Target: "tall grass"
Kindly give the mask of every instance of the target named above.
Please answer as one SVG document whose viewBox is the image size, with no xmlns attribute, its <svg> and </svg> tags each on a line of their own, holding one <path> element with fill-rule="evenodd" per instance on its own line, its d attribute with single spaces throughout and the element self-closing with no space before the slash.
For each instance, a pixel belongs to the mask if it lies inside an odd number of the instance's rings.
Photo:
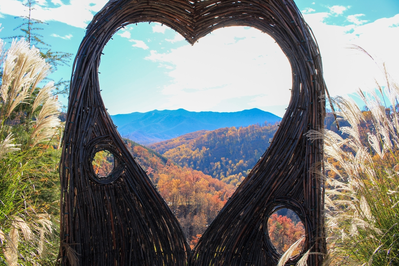
<svg viewBox="0 0 399 266">
<path fill-rule="evenodd" d="M 358 94 L 365 107 L 362 111 L 352 98 L 336 97 L 333 101 L 341 127 L 335 131 L 325 129 L 324 132 L 311 131 L 306 135 L 311 139 L 324 139 L 325 164 L 326 172 L 325 180 L 326 186 L 325 210 L 328 252 L 325 256 L 324 265 L 328 266 L 349 265 L 374 265 L 378 266 L 399 265 L 399 85 L 392 80 L 384 67 L 382 67 L 385 78 L 384 86 L 377 85 L 377 91 L 369 93 L 359 90 Z M 284 265 L 292 255 L 287 251 L 279 261 L 279 265 Z M 296 265 L 305 265 L 309 250 L 302 257 Z"/>
<path fill-rule="evenodd" d="M 353 100 L 340 97 L 334 98 L 334 103 L 338 110 L 339 120 L 345 121 L 350 125 L 341 127 L 339 132 L 325 130 L 324 135 L 313 131 L 309 135 L 314 138 L 324 138 L 326 160 L 325 165 L 328 172 L 326 182 L 328 189 L 326 193 L 326 227 L 328 234 L 329 253 L 325 263 L 329 265 L 399 265 L 399 126 L 398 115 L 399 86 L 390 79 L 389 75 L 385 71 L 386 83 L 383 87 L 378 85 L 377 91 L 369 94 L 359 90 L 359 95 L 366 108 L 362 111 Z"/>
<path fill-rule="evenodd" d="M 59 132 L 60 122 L 58 118 L 59 112 L 58 100 L 50 94 L 54 86 L 50 82 L 42 88 L 37 88 L 49 72 L 50 67 L 40 55 L 39 50 L 29 47 L 28 43 L 23 40 L 13 42 L 8 50 L 4 50 L 4 44 L 0 39 L 0 65 L 2 69 L 1 73 L 0 102 L 0 251 L 0 264 L 13 265 L 39 265 L 53 260 L 54 256 L 49 239 L 54 233 L 54 221 L 45 207 L 47 200 L 55 198 L 48 196 L 52 193 L 43 193 L 47 179 L 57 173 L 56 168 L 59 158 L 53 146 Z"/>
</svg>

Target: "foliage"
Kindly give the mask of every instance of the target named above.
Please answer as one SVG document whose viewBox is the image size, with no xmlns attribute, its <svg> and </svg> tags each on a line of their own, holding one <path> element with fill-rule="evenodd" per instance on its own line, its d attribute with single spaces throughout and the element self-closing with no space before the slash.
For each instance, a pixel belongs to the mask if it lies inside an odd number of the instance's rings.
<svg viewBox="0 0 399 266">
<path fill-rule="evenodd" d="M 125 140 L 128 147 L 132 154 L 140 165 L 147 173 L 171 209 L 178 219 L 187 238 L 192 248 L 197 244 L 199 239 L 206 228 L 213 220 L 234 191 L 235 187 L 197 171 L 186 167 L 181 167 L 151 150 L 129 140 Z M 269 221 L 269 230 L 272 241 L 276 242 L 276 249 L 281 253 L 285 252 L 289 246 L 304 234 L 304 229 L 303 225 L 297 216 L 291 210 L 291 213 L 286 212 L 278 215 L 272 215 Z M 297 249 L 294 255 L 298 253 Z"/>
<path fill-rule="evenodd" d="M 100 177 L 105 177 L 109 175 L 112 171 L 114 168 L 114 159 L 113 155 L 110 151 L 106 150 L 104 150 L 96 153 L 93 159 L 92 163 L 94 172 Z"/>
<path fill-rule="evenodd" d="M 59 143 L 60 123 L 58 116 L 58 100 L 50 94 L 54 84 L 50 82 L 40 89 L 38 86 L 48 73 L 50 67 L 41 56 L 39 51 L 34 48 L 30 48 L 28 43 L 23 40 L 16 42 L 14 41 L 8 51 L 3 52 L 3 43 L 0 39 L 0 54 L 4 54 L 0 63 L 3 73 L 1 81 L 0 98 L 0 214 L 0 260 L 10 265 L 17 265 L 17 263 L 25 263 L 31 265 L 55 260 L 56 247 L 52 247 L 49 239 L 54 236 L 56 226 L 53 222 L 53 217 L 58 214 L 57 202 L 59 198 L 59 191 L 54 189 L 59 181 L 57 171 L 60 152 L 57 145 Z"/>
<path fill-rule="evenodd" d="M 192 247 L 197 243 L 199 238 L 205 230 L 207 226 L 211 223 L 230 196 L 234 191 L 234 187 L 201 172 L 185 167 L 180 167 L 171 161 L 151 150 L 129 140 L 125 140 L 128 148 L 131 152 L 135 159 L 146 172 L 159 192 L 167 203 L 179 221 L 185 234 L 187 239 Z"/>
<path fill-rule="evenodd" d="M 38 30 L 42 30 L 44 29 L 36 26 L 39 25 L 46 24 L 42 21 L 37 19 L 34 19 L 32 16 L 33 9 L 34 10 L 33 6 L 37 2 L 32 0 L 27 0 L 27 2 L 23 5 L 28 8 L 28 15 L 26 16 L 21 16 L 20 18 L 24 20 L 24 22 L 16 28 L 14 30 L 18 29 L 22 31 L 21 35 L 12 36 L 5 39 L 16 39 L 25 38 L 25 39 L 30 45 L 34 45 L 38 48 L 42 48 L 41 45 L 48 46 L 42 39 L 44 37 L 36 32 Z"/>
<path fill-rule="evenodd" d="M 301 221 L 295 222 L 285 215 L 281 215 L 277 213 L 273 213 L 268 220 L 268 230 L 270 239 L 272 243 L 276 249 L 278 253 L 282 254 L 288 250 L 290 246 L 300 239 L 305 235 L 305 230 L 304 226 Z M 302 250 L 302 246 L 300 246 L 293 252 L 292 256 L 299 254 Z"/>
<path fill-rule="evenodd" d="M 381 86 L 378 92 L 367 94 L 361 91 L 359 93 L 369 111 L 362 111 L 352 100 L 339 97 L 334 100 L 340 118 L 348 123 L 348 126 L 340 126 L 341 135 L 327 129 L 324 133 L 326 161 L 328 191 L 326 191 L 327 225 L 329 248 L 329 265 L 399 265 L 399 237 L 398 233 L 399 227 L 399 131 L 398 111 L 396 106 L 399 96 L 399 87 L 389 79 L 389 75 L 386 73 L 387 81 L 385 92 Z M 390 100 L 390 108 L 386 107 L 381 101 L 385 97 Z M 314 132 L 310 134 L 317 138 L 322 136 Z"/>
<path fill-rule="evenodd" d="M 277 125 L 250 125 L 252 126 L 238 128 L 232 127 L 205 132 L 193 138 L 184 136 L 179 137 L 171 140 L 150 145 L 150 147 L 161 153 L 166 157 L 172 160 L 182 166 L 201 171 L 213 177 L 233 185 L 238 185 L 247 175 L 252 168 L 263 154 L 269 145 L 269 141 L 273 136 L 277 129 Z"/>
</svg>

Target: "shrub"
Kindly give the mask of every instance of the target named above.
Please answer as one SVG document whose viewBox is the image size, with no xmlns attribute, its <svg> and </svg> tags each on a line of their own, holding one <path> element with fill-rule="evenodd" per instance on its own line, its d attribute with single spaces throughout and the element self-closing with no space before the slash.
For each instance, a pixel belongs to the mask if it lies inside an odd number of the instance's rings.
<svg viewBox="0 0 399 266">
<path fill-rule="evenodd" d="M 58 191 L 54 190 L 54 182 L 58 181 L 57 168 L 60 153 L 57 147 L 61 123 L 58 118 L 59 112 L 58 100 L 50 94 L 53 87 L 52 83 L 48 83 L 42 88 L 37 87 L 48 74 L 50 67 L 41 56 L 38 49 L 30 48 L 28 43 L 23 40 L 13 42 L 8 50 L 4 52 L 4 44 L 0 39 L 0 65 L 2 66 L 0 96 L 0 241 L 0 261 L 5 262 L 9 265 L 16 265 L 20 263 L 31 265 L 37 265 L 50 261 L 54 261 L 55 254 L 54 249 L 49 248 L 50 244 L 49 239 L 54 233 L 54 224 L 50 214 L 57 214 L 58 208 L 52 208 L 58 198 Z"/>
<path fill-rule="evenodd" d="M 329 255 L 325 264 L 334 265 L 399 265 L 399 193 L 399 130 L 398 109 L 399 87 L 386 75 L 387 83 L 385 87 L 381 87 L 374 93 L 358 92 L 368 111 L 361 111 L 353 100 L 340 97 L 334 98 L 334 103 L 337 108 L 339 120 L 348 122 L 349 126 L 341 127 L 339 134 L 326 129 L 323 134 L 316 132 L 309 132 L 310 138 L 320 138 L 324 137 L 327 175 L 326 184 L 326 227 L 328 234 Z M 389 101 L 389 108 L 383 104 L 384 99 Z"/>
</svg>

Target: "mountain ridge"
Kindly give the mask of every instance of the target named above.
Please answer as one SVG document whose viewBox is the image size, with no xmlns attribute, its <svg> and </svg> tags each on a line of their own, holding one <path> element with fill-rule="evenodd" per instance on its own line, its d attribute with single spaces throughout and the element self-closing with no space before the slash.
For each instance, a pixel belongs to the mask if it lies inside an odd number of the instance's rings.
<svg viewBox="0 0 399 266">
<path fill-rule="evenodd" d="M 119 114 L 111 116 L 120 133 L 123 137 L 128 138 L 141 144 L 147 145 L 153 143 L 175 138 L 191 132 L 203 130 L 214 130 L 226 127 L 243 127 L 255 124 L 262 124 L 266 123 L 271 124 L 281 121 L 281 118 L 269 112 L 264 111 L 257 108 L 234 112 L 218 112 L 208 111 L 194 112 L 183 109 L 171 110 L 155 110 L 147 112 L 135 112 L 128 114 Z"/>
</svg>

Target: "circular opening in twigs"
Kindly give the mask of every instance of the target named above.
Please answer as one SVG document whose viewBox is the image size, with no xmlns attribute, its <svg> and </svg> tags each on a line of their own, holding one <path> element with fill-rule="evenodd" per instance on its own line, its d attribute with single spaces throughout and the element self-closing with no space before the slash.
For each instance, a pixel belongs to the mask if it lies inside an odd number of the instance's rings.
<svg viewBox="0 0 399 266">
<path fill-rule="evenodd" d="M 120 154 L 118 153 L 112 145 L 106 144 L 98 144 L 91 148 L 89 163 L 91 174 L 91 178 L 98 183 L 103 184 L 108 184 L 113 182 L 121 176 L 124 171 L 123 163 L 122 163 Z"/>
<path fill-rule="evenodd" d="M 267 230 L 270 241 L 273 246 L 275 251 L 281 255 L 285 253 L 288 249 L 293 248 L 293 250 L 290 257 L 293 258 L 302 253 L 304 247 L 305 237 L 305 228 L 303 222 L 296 212 L 288 208 L 282 207 L 277 209 L 268 217 L 267 222 Z"/>
<path fill-rule="evenodd" d="M 114 169 L 115 165 L 115 158 L 113 154 L 108 150 L 101 150 L 97 152 L 96 152 L 93 158 L 92 163 L 93 169 L 99 180 L 100 179 L 105 179 L 109 178 L 109 176 Z"/>
</svg>

